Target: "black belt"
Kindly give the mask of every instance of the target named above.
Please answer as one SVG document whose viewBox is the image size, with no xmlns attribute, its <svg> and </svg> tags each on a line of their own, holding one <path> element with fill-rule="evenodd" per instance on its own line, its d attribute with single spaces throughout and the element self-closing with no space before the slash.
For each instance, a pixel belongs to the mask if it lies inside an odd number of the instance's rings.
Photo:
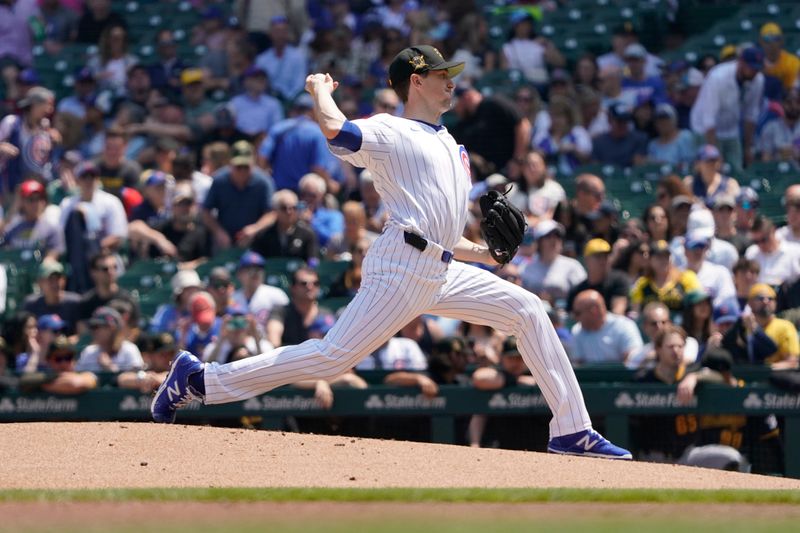
<svg viewBox="0 0 800 533">
<path fill-rule="evenodd" d="M 429 243 L 426 239 L 414 233 L 408 231 L 404 231 L 404 241 L 408 244 L 420 251 L 425 251 L 427 248 Z M 453 258 L 453 252 L 445 250 L 442 254 L 440 260 L 445 263 L 450 263 Z"/>
</svg>

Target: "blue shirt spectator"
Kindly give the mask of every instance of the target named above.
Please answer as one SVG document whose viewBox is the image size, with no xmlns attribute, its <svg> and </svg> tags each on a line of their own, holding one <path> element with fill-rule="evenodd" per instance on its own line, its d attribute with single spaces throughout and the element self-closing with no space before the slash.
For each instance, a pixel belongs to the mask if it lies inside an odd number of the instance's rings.
<svg viewBox="0 0 800 533">
<path fill-rule="evenodd" d="M 655 112 L 655 127 L 659 136 L 649 142 L 647 152 L 650 161 L 688 167 L 692 162 L 696 153 L 694 137 L 690 131 L 677 129 L 678 117 L 677 112 L 673 106 L 667 103 L 657 105 Z"/>
<path fill-rule="evenodd" d="M 253 166 L 252 146 L 247 141 L 239 141 L 233 145 L 231 164 L 219 170 L 214 179 L 204 203 L 204 220 L 215 233 L 218 243 L 226 247 L 230 245 L 230 241 L 219 235 L 219 230 L 224 230 L 230 240 L 240 237 L 239 233 L 247 228 L 246 233 L 252 237 L 261 229 L 258 225 L 270 210 L 271 199 L 275 186 L 270 177 Z M 216 217 L 212 216 L 212 211 L 216 211 Z"/>
<path fill-rule="evenodd" d="M 663 80 L 658 76 L 648 76 L 645 69 L 647 57 L 647 51 L 640 43 L 632 43 L 626 47 L 624 54 L 624 58 L 628 68 L 629 74 L 623 78 L 622 85 L 623 93 L 635 93 L 636 97 L 636 101 L 641 102 L 650 100 L 657 104 L 663 103 L 668 101 L 666 90 Z"/>
<path fill-rule="evenodd" d="M 269 162 L 277 189 L 289 189 L 297 192 L 300 179 L 311 171 L 324 177 L 330 176 L 335 160 L 328 148 L 327 142 L 318 125 L 306 113 L 302 115 L 279 122 L 271 130 L 259 149 L 259 155 Z M 309 103 L 306 98 L 298 99 L 295 106 L 310 112 Z"/>
<path fill-rule="evenodd" d="M 580 323 L 573 325 L 572 332 L 574 337 L 572 361 L 579 364 L 586 363 L 623 363 L 629 355 L 643 345 L 641 335 L 635 322 L 627 317 L 607 312 L 602 295 L 595 290 L 587 290 L 578 294 L 573 305 L 573 310 Z"/>
<path fill-rule="evenodd" d="M 335 236 L 340 235 L 344 232 L 344 217 L 341 211 L 329 209 L 322 206 L 326 190 L 324 178 L 314 173 L 309 173 L 300 180 L 299 187 L 300 191 L 299 196 L 306 205 L 306 211 L 300 216 L 311 224 L 321 246 L 326 246 L 330 239 Z"/>
<path fill-rule="evenodd" d="M 236 128 L 241 132 L 251 136 L 268 132 L 270 128 L 283 119 L 284 115 L 282 106 L 277 99 L 266 94 L 267 80 L 265 72 L 257 67 L 250 67 L 244 73 L 244 82 L 245 92 L 236 96 L 230 101 L 230 105 L 234 111 L 236 122 Z"/>
<path fill-rule="evenodd" d="M 283 16 L 276 16 L 271 20 L 269 34 L 272 43 L 271 47 L 256 57 L 255 64 L 267 73 L 272 83 L 273 90 L 284 100 L 291 101 L 303 90 L 308 70 L 306 55 L 301 49 L 289 44 L 289 30 L 288 20 Z"/>
<path fill-rule="evenodd" d="M 647 152 L 647 136 L 642 132 L 631 130 L 631 112 L 626 105 L 618 103 L 609 109 L 609 117 L 610 131 L 597 137 L 593 141 L 592 159 L 598 163 L 614 165 L 620 167 L 629 167 L 635 164 L 640 164 L 645 161 Z"/>
</svg>

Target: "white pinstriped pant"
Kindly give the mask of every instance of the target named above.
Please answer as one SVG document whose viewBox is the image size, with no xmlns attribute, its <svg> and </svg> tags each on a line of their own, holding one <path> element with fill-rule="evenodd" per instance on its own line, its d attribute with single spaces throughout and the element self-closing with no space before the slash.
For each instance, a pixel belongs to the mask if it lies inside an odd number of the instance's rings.
<svg viewBox="0 0 800 533">
<path fill-rule="evenodd" d="M 438 259 L 442 251 L 430 245 L 423 253 L 404 242 L 402 230 L 389 226 L 371 247 L 364 261 L 362 284 L 356 296 L 324 339 L 307 341 L 295 346 L 284 346 L 263 354 L 224 365 L 210 363 L 205 370 L 206 404 L 216 404 L 244 400 L 280 386 L 308 379 L 329 379 L 344 373 L 384 343 L 413 318 L 422 314 L 434 314 L 492 327 L 505 334 L 516 336 L 519 350 L 543 394 L 553 414 L 550 426 L 551 437 L 575 433 L 591 427 L 582 394 L 567 356 L 539 299 L 531 293 L 484 270 L 455 261 L 448 266 Z"/>
</svg>

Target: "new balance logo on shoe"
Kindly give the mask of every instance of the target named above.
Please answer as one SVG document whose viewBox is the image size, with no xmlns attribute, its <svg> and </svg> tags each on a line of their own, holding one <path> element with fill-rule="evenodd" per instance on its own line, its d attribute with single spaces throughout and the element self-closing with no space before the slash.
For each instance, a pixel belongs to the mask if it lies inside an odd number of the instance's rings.
<svg viewBox="0 0 800 533">
<path fill-rule="evenodd" d="M 590 440 L 590 434 L 588 433 L 577 441 L 575 445 L 583 448 L 584 450 L 589 451 L 597 444 L 600 442 L 600 438 L 594 440 L 594 441 Z"/>
<path fill-rule="evenodd" d="M 166 389 L 168 396 L 170 402 L 175 402 L 181 399 L 181 394 L 179 385 L 176 380 L 173 384 L 174 388 L 167 386 L 167 389 Z"/>
</svg>

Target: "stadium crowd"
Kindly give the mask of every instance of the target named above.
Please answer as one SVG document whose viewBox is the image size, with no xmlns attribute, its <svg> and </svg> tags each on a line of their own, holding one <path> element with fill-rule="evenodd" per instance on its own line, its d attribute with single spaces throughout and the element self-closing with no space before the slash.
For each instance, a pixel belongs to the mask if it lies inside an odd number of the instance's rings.
<svg viewBox="0 0 800 533">
<path fill-rule="evenodd" d="M 466 237 L 480 241 L 478 197 L 489 188 L 506 192 L 528 217 L 529 229 L 516 260 L 495 273 L 541 296 L 575 366 L 612 362 L 639 371 L 636 380 L 679 384 L 679 398 L 690 399 L 700 382 L 736 384 L 736 364 L 768 365 L 775 369 L 797 368 L 800 351 L 800 183 L 785 189 L 780 216 L 764 216 L 758 191 L 735 178 L 756 162 L 782 161 L 795 170 L 800 162 L 800 59 L 784 48 L 780 20 L 763 24 L 752 41 L 695 62 L 663 60 L 640 44 L 637 26 L 620 22 L 602 55 L 585 54 L 572 62 L 539 29 L 539 13 L 568 7 L 570 1 L 522 2 L 508 13 L 508 36 L 496 47 L 479 1 L 385 1 L 190 2 L 200 21 L 186 36 L 204 55 L 179 55 L 175 29 L 160 28 L 153 36 L 153 56 L 138 58 L 122 4 L 105 0 L 0 0 L 0 191 L 2 195 L 0 301 L 4 315 L 0 348 L 0 374 L 20 375 L 22 389 L 74 394 L 97 387 L 96 372 L 118 372 L 118 386 L 149 392 L 158 386 L 176 349 L 188 349 L 206 361 L 227 362 L 324 334 L 335 324 L 337 307 L 358 291 L 362 259 L 388 216 L 369 173 L 334 158 L 315 122 L 311 100 L 303 90 L 308 72 L 329 72 L 338 82 L 337 103 L 350 120 L 376 113 L 402 114 L 402 103 L 387 84 L 387 66 L 396 53 L 411 43 L 431 43 L 448 56 L 465 62 L 445 124 L 469 153 L 474 187 Z M 488 389 L 533 384 L 513 343 L 487 328 L 423 315 L 338 381 L 305 383 L 325 406 L 333 402 L 332 386 L 367 387 L 358 370 L 387 370 L 386 384 L 417 387 L 433 397 L 441 384 L 463 384 Z M 643 216 L 626 217 L 609 191 L 624 176 L 603 176 L 598 167 L 632 168 L 655 164 L 672 170 L 652 182 L 654 194 L 637 196 Z M 123 288 L 119 281 L 139 263 L 174 264 L 166 298 L 153 314 L 139 308 L 146 287 Z M 70 91 L 42 85 L 32 51 L 55 56 L 79 42 L 91 51 L 74 72 Z M 14 307 L 5 308 L 12 281 L 8 263 L 24 251 L 36 251 L 35 290 Z M 487 90 L 486 79 L 516 79 L 510 90 Z M 316 268 L 334 263 L 345 265 L 332 280 Z M 276 258 L 297 259 L 301 267 L 278 271 Z M 470 426 L 471 443 L 480 444 L 481 420 Z M 234 262 L 218 265 L 213 258 L 234 250 Z"/>
</svg>

